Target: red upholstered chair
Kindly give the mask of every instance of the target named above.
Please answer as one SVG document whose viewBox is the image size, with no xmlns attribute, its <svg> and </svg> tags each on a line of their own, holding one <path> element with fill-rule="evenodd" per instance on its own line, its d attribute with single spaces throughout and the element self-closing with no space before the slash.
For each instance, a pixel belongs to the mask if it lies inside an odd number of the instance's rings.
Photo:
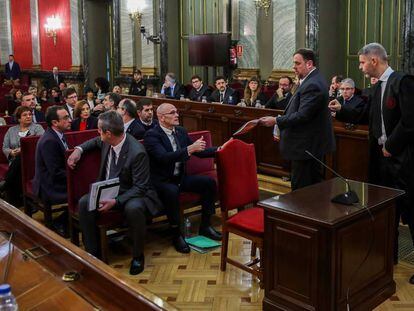
<svg viewBox="0 0 414 311">
<path fill-rule="evenodd" d="M 7 158 L 6 158 L 4 154 L 0 149 L 0 180 L 4 180 L 5 177 L 9 167 Z M 1 146 L 2 148 L 5 135 L 8 130 L 12 125 L 3 125 L 5 126 L 0 126 L 0 148 Z"/>
<path fill-rule="evenodd" d="M 74 131 L 66 132 L 65 135 L 66 140 L 69 148 L 73 148 L 78 145 L 79 145 L 86 141 L 90 139 L 98 136 L 99 134 L 97 129 L 90 129 L 92 130 L 78 131 Z"/>
<path fill-rule="evenodd" d="M 98 177 L 101 159 L 101 150 L 96 150 L 84 154 L 73 170 L 66 166 L 67 176 L 68 200 L 68 208 L 70 215 L 70 232 L 71 240 L 74 244 L 79 245 L 79 231 L 78 204 L 80 198 L 89 192 L 90 185 L 96 181 Z M 108 262 L 108 245 L 106 231 L 121 227 L 123 223 L 123 216 L 121 212 L 112 210 L 105 213 L 101 213 L 97 223 L 100 237 L 101 257 L 104 262 Z M 74 149 L 66 150 L 66 160 L 73 150 Z"/>
<path fill-rule="evenodd" d="M 256 205 L 259 199 L 257 173 L 255 151 L 253 144 L 247 144 L 239 140 L 235 139 L 225 144 L 223 148 L 216 155 L 219 186 L 219 193 L 223 224 L 222 229 L 223 238 L 222 241 L 221 270 L 225 272 L 227 263 L 234 265 L 250 273 L 259 277 L 261 285 L 263 285 L 263 262 L 260 263 L 260 258 L 255 258 L 246 264 L 241 263 L 232 259 L 227 257 L 229 233 L 236 234 L 252 241 L 252 247 L 251 256 L 255 257 L 256 253 L 256 247 L 259 248 L 261 258 L 263 259 L 264 217 L 263 209 Z M 229 216 L 231 210 L 239 211 L 236 214 Z M 253 206 L 246 209 L 245 206 Z"/>
</svg>

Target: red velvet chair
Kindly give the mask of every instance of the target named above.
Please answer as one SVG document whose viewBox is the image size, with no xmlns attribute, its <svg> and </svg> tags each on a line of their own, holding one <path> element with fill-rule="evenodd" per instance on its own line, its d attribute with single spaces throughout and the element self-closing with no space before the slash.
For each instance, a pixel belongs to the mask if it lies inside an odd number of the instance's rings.
<svg viewBox="0 0 414 311">
<path fill-rule="evenodd" d="M 65 133 L 65 137 L 69 148 L 73 148 L 78 145 L 79 145 L 88 140 L 98 136 L 99 134 L 97 129 L 90 129 L 92 130 L 78 131 L 70 131 Z"/>
<path fill-rule="evenodd" d="M 257 206 L 259 198 L 256 161 L 254 144 L 247 144 L 239 140 L 235 139 L 230 141 L 218 152 L 216 157 L 219 186 L 219 194 L 222 213 L 222 236 L 221 270 L 225 272 L 227 262 L 257 276 L 260 280 L 261 286 L 263 285 L 263 262 L 260 263 L 260 259 L 256 258 L 245 264 L 239 262 L 228 257 L 228 245 L 229 233 L 236 234 L 252 241 L 251 257 L 256 257 L 256 247 L 259 248 L 261 258 L 264 259 L 263 250 L 264 228 L 264 212 L 262 208 Z M 236 214 L 229 216 L 230 210 L 238 210 Z M 252 207 L 247 208 L 245 207 L 252 205 Z"/>
<path fill-rule="evenodd" d="M 4 154 L 0 149 L 0 180 L 4 180 L 5 177 L 9 167 L 7 158 L 6 158 Z M 5 135 L 9 128 L 13 126 L 14 125 L 3 125 L 5 126 L 0 126 L 0 147 L 4 146 L 3 145 Z"/>
</svg>

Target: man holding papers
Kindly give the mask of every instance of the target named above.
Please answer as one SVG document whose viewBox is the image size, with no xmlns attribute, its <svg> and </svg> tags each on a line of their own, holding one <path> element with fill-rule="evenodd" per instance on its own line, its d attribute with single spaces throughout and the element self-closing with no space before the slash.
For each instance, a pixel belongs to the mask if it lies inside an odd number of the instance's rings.
<svg viewBox="0 0 414 311">
<path fill-rule="evenodd" d="M 101 149 L 101 163 L 98 181 L 119 178 L 119 193 L 112 199 L 101 200 L 98 209 L 89 208 L 89 194 L 81 198 L 79 202 L 79 220 L 86 250 L 94 256 L 98 256 L 98 245 L 96 221 L 100 214 L 113 209 L 123 210 L 125 219 L 128 224 L 133 244 L 133 258 L 131 262 L 130 274 L 134 275 L 144 271 L 144 256 L 143 252 L 146 229 L 146 219 L 158 214 L 161 204 L 156 193 L 150 185 L 149 162 L 147 154 L 142 144 L 129 135 L 124 133 L 124 128 L 122 117 L 114 111 L 109 111 L 99 115 L 98 128 L 100 136 L 90 140 L 76 147 L 68 160 L 68 165 L 73 169 L 83 153 L 97 148 Z"/>
</svg>

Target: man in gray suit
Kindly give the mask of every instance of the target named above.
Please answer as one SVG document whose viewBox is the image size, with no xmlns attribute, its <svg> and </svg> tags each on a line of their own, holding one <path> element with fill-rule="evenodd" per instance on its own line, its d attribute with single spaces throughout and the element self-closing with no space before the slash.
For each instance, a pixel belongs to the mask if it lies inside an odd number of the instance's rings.
<svg viewBox="0 0 414 311">
<path fill-rule="evenodd" d="M 289 102 L 283 115 L 276 117 L 263 117 L 260 122 L 266 126 L 276 126 L 280 132 L 280 151 L 282 156 L 286 159 L 291 161 L 291 182 L 293 190 L 317 183 L 323 179 L 321 166 L 304 151 L 309 151 L 322 161 L 324 155 L 335 150 L 335 143 L 330 112 L 327 106 L 328 102 L 328 86 L 325 80 L 315 66 L 316 62 L 314 51 L 307 49 L 300 49 L 294 53 L 293 59 L 294 64 L 293 68 L 300 81 L 299 86 Z"/>
<path fill-rule="evenodd" d="M 97 148 L 101 149 L 101 161 L 99 177 L 100 181 L 118 177 L 120 182 L 119 194 L 116 198 L 100 201 L 100 209 L 92 211 L 88 211 L 89 194 L 84 196 L 79 200 L 79 220 L 86 250 L 93 255 L 98 255 L 98 247 L 96 221 L 100 214 L 113 209 L 123 210 L 124 215 L 129 227 L 133 243 L 133 258 L 131 262 L 130 274 L 134 275 L 144 271 L 144 256 L 143 252 L 146 229 L 146 220 L 160 211 L 161 205 L 156 193 L 150 185 L 149 160 L 143 145 L 128 134 L 124 134 L 124 128 L 122 117 L 114 111 L 109 111 L 99 115 L 98 128 L 100 136 L 90 140 L 76 147 L 68 160 L 68 165 L 73 169 L 83 153 Z"/>
</svg>

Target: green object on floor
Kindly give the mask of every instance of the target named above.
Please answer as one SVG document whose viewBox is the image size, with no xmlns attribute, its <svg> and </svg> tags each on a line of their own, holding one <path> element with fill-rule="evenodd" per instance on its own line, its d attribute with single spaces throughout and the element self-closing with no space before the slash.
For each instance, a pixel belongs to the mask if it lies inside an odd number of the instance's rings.
<svg viewBox="0 0 414 311">
<path fill-rule="evenodd" d="M 198 248 L 213 248 L 218 247 L 222 244 L 221 243 L 213 240 L 204 236 L 203 236 L 200 235 L 189 238 L 187 238 L 185 239 L 187 243 L 194 246 Z"/>
</svg>

